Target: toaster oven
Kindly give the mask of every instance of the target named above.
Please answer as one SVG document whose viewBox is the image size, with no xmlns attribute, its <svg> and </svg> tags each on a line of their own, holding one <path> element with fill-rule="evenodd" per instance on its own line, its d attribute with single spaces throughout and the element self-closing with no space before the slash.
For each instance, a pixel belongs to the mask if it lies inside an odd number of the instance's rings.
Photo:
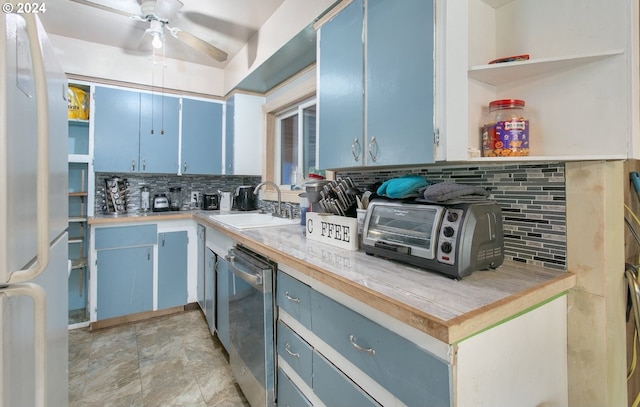
<svg viewBox="0 0 640 407">
<path fill-rule="evenodd" d="M 395 201 L 383 199 L 376 199 L 369 204 L 363 228 L 362 247 L 367 254 L 379 256 L 411 264 L 432 271 L 438 272 L 457 279 L 465 277 L 478 270 L 496 268 L 502 264 L 504 259 L 504 241 L 501 208 L 494 202 L 485 200 L 474 202 L 462 202 L 454 204 L 441 204 Z"/>
</svg>

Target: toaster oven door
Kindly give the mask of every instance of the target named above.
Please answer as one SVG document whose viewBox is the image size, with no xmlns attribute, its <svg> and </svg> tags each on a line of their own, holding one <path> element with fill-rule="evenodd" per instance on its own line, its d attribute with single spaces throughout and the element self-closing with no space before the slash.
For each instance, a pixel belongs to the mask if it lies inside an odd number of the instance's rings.
<svg viewBox="0 0 640 407">
<path fill-rule="evenodd" d="M 370 205 L 368 214 L 363 232 L 363 244 L 400 252 L 427 259 L 434 259 L 436 241 L 443 211 L 443 207 L 430 205 L 383 203 L 378 203 L 374 201 Z"/>
</svg>

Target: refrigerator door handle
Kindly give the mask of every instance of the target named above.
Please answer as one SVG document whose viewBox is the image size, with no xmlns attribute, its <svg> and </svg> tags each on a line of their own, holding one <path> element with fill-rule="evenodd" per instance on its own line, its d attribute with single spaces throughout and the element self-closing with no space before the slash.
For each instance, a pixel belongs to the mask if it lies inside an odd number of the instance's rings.
<svg viewBox="0 0 640 407">
<path fill-rule="evenodd" d="M 26 296 L 31 297 L 34 303 L 34 357 L 35 367 L 34 371 L 35 407 L 46 407 L 46 372 L 47 368 L 46 363 L 46 301 L 44 289 L 35 283 L 21 283 L 0 288 L 0 295 L 8 297 Z"/>
<path fill-rule="evenodd" d="M 37 261 L 28 268 L 12 272 L 8 280 L 9 284 L 21 283 L 34 279 L 46 269 L 49 261 L 49 135 L 48 100 L 46 76 L 36 21 L 34 15 L 26 13 L 22 15 L 26 22 L 26 29 L 28 37 L 33 70 L 36 107 L 37 133 L 37 178 L 36 201 L 37 247 Z"/>
</svg>

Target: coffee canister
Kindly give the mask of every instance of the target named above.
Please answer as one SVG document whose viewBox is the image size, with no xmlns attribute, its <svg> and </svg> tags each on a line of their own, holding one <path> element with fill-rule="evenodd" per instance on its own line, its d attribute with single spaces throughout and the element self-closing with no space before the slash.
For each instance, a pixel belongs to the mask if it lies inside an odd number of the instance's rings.
<svg viewBox="0 0 640 407">
<path fill-rule="evenodd" d="M 525 101 L 518 99 L 502 99 L 490 102 L 489 107 L 489 112 L 482 126 L 482 157 L 491 157 L 528 156 L 530 147 L 529 140 L 529 120 L 525 111 Z"/>
</svg>

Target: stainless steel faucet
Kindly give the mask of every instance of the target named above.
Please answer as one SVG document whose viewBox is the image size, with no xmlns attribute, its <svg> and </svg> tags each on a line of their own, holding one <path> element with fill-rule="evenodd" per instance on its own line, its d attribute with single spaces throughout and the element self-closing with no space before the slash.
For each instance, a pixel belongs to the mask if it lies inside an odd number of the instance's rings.
<svg viewBox="0 0 640 407">
<path fill-rule="evenodd" d="M 271 181 L 263 181 L 255 187 L 254 192 L 253 190 L 254 195 L 257 195 L 261 187 L 265 185 L 270 185 L 274 187 L 276 189 L 277 193 L 278 203 L 273 215 L 278 217 L 282 216 L 281 213 L 281 192 L 279 186 L 275 183 Z"/>
</svg>

